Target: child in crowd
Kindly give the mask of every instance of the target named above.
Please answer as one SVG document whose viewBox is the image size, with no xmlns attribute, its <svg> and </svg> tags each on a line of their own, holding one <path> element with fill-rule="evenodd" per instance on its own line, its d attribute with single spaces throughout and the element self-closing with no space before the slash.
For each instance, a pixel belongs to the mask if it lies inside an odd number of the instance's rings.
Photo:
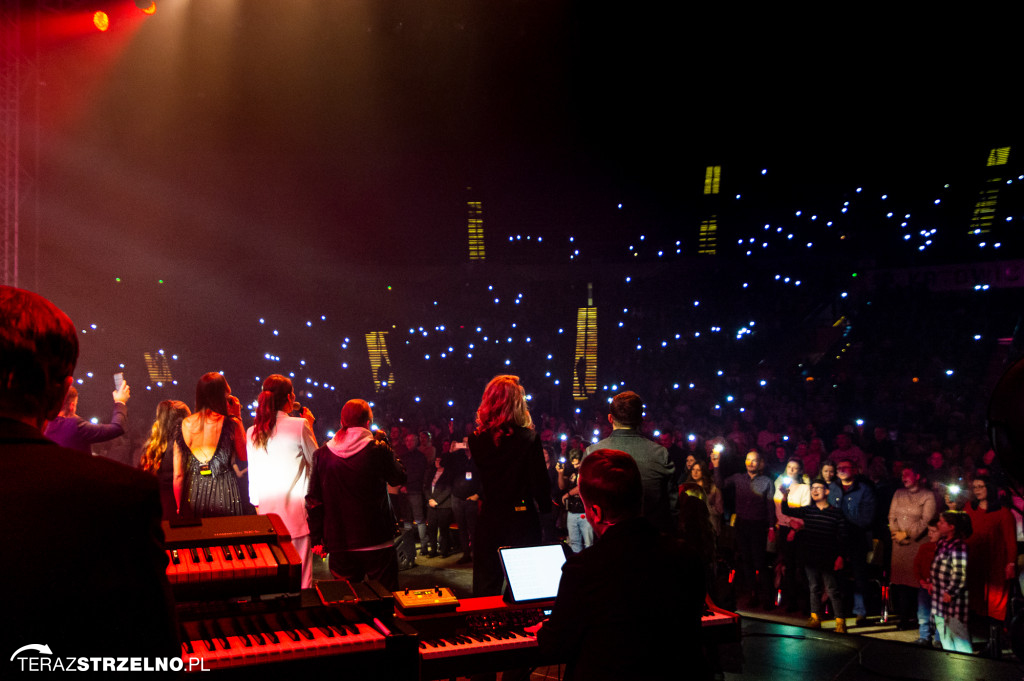
<svg viewBox="0 0 1024 681">
<path fill-rule="evenodd" d="M 967 624 L 968 607 L 967 570 L 968 549 L 965 541 L 972 533 L 971 521 L 966 513 L 959 511 L 946 511 L 941 514 L 937 524 L 939 538 L 931 568 L 931 581 L 928 588 L 931 594 L 931 607 L 937 634 L 945 650 L 971 654 L 973 650 Z"/>
<path fill-rule="evenodd" d="M 931 613 L 931 596 L 929 592 L 929 587 L 931 583 L 931 566 L 935 556 L 939 534 L 937 526 L 938 522 L 938 516 L 928 521 L 927 540 L 919 546 L 914 562 L 914 574 L 919 581 L 917 618 L 919 629 L 919 638 L 914 642 L 920 645 L 942 647 L 935 634 L 935 628 Z"/>
</svg>

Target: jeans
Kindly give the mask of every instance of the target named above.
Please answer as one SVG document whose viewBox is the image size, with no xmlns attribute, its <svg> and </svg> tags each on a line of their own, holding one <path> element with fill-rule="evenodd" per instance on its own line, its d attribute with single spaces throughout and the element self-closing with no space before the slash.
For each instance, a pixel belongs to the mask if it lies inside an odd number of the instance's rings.
<svg viewBox="0 0 1024 681">
<path fill-rule="evenodd" d="M 578 553 L 593 544 L 593 529 L 582 513 L 575 513 L 569 512 L 567 515 L 567 525 L 570 547 L 574 553 Z"/>
<path fill-rule="evenodd" d="M 944 650 L 972 654 L 973 650 L 966 622 L 953 618 L 945 618 L 939 615 L 934 615 L 936 631 L 941 642 Z"/>
<path fill-rule="evenodd" d="M 810 609 L 812 613 L 821 615 L 823 586 L 831 602 L 835 618 L 844 618 L 843 599 L 835 570 L 806 565 L 805 569 L 809 586 L 810 602 Z"/>
<path fill-rule="evenodd" d="M 864 594 L 867 590 L 867 572 L 866 549 L 853 548 L 844 558 L 844 571 L 853 581 L 853 614 L 857 617 L 865 617 L 867 612 L 864 599 Z"/>
<path fill-rule="evenodd" d="M 934 640 L 936 635 L 934 623 L 931 620 L 931 597 L 926 588 L 919 588 L 918 593 L 918 599 L 917 618 L 919 626 L 919 638 L 926 640 Z"/>
</svg>

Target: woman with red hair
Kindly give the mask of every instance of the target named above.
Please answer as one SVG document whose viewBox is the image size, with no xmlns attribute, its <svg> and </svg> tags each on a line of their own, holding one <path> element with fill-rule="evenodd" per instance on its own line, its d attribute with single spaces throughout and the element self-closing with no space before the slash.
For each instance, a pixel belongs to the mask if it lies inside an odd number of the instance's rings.
<svg viewBox="0 0 1024 681">
<path fill-rule="evenodd" d="M 535 431 L 526 402 L 525 392 L 515 375 L 498 375 L 486 387 L 477 414 L 477 428 L 468 440 L 469 450 L 479 470 L 481 506 L 474 555 L 473 596 L 497 595 L 501 593 L 503 577 L 497 550 L 501 546 L 527 546 L 542 543 L 540 513 L 550 512 L 550 486 L 540 438 Z"/>
</svg>

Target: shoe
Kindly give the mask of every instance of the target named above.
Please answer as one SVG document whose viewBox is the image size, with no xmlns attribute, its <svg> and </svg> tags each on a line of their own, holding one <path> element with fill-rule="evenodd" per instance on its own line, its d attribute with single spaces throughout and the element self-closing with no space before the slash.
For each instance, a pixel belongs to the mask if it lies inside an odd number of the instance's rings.
<svg viewBox="0 0 1024 681">
<path fill-rule="evenodd" d="M 847 633 L 847 629 L 846 622 L 845 618 L 835 618 L 835 633 L 839 634 L 843 634 Z"/>
<path fill-rule="evenodd" d="M 435 558 L 439 556 L 439 553 L 435 550 L 431 550 L 427 555 L 431 558 Z"/>
<path fill-rule="evenodd" d="M 416 563 L 414 558 L 410 558 L 410 559 L 399 562 L 399 571 L 403 571 L 415 568 L 417 567 L 417 563 Z"/>
<path fill-rule="evenodd" d="M 990 624 L 990 630 L 989 639 L 982 650 L 977 655 L 997 660 L 1002 658 L 1002 645 L 1001 641 L 1002 629 L 1002 623 L 998 624 Z"/>
<path fill-rule="evenodd" d="M 932 641 L 928 639 L 924 638 L 919 638 L 913 642 L 915 644 L 924 647 L 932 647 Z"/>
<path fill-rule="evenodd" d="M 812 613 L 809 618 L 805 623 L 805 628 L 816 629 L 821 629 L 821 623 L 820 616 L 816 613 Z"/>
<path fill-rule="evenodd" d="M 472 556 L 468 553 L 464 553 L 456 562 L 456 564 L 467 564 L 472 563 Z"/>
<path fill-rule="evenodd" d="M 866 615 L 857 615 L 855 619 L 855 627 L 862 627 L 867 625 L 867 619 Z"/>
</svg>

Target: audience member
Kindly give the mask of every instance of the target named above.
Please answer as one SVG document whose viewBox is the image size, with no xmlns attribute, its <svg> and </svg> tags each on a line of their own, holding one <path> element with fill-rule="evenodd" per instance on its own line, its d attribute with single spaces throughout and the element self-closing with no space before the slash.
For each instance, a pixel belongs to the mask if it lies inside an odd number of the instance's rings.
<svg viewBox="0 0 1024 681">
<path fill-rule="evenodd" d="M 809 588 L 810 617 L 806 626 L 816 629 L 821 628 L 822 618 L 822 590 L 824 586 L 835 616 L 835 633 L 847 633 L 842 592 L 837 574 L 843 567 L 843 554 L 847 548 L 848 537 L 846 520 L 841 511 L 828 502 L 828 485 L 819 478 L 810 483 L 811 504 L 798 507 L 787 502 L 788 488 L 782 488 L 783 498 L 781 509 L 786 516 L 802 520 L 803 526 L 799 534 L 799 546 Z"/>
<path fill-rule="evenodd" d="M 894 493 L 888 512 L 888 525 L 892 543 L 890 581 L 890 590 L 895 611 L 899 618 L 899 629 L 910 629 L 913 625 L 914 614 L 918 611 L 917 605 L 920 580 L 914 569 L 914 562 L 920 547 L 927 539 L 928 522 L 936 515 L 935 498 L 931 490 L 921 487 L 920 468 L 912 463 L 904 467 L 901 473 L 903 488 Z"/>
<path fill-rule="evenodd" d="M 1002 632 L 1011 593 L 1009 585 L 1016 578 L 1016 529 L 1012 514 L 999 497 L 998 491 L 989 476 L 979 476 L 972 481 L 971 488 L 974 498 L 966 507 L 966 513 L 970 517 L 972 532 L 967 541 L 970 559 L 967 573 L 970 611 L 980 625 L 988 624 L 988 640 L 982 652 L 986 657 L 1000 659 L 1002 650 Z"/>
<path fill-rule="evenodd" d="M 970 654 L 973 652 L 968 626 L 968 588 L 967 584 L 968 550 L 965 540 L 972 535 L 971 518 L 963 511 L 943 511 L 936 526 L 939 536 L 932 565 L 928 587 L 931 596 L 932 612 L 937 634 L 944 650 Z"/>
<path fill-rule="evenodd" d="M 867 553 L 872 547 L 871 526 L 874 518 L 876 501 L 873 487 L 869 481 L 858 474 L 859 470 L 853 458 L 843 457 L 838 460 L 836 466 L 838 481 L 830 485 L 829 503 L 841 510 L 847 522 L 848 537 L 847 552 L 844 556 L 844 565 L 853 580 L 853 612 L 858 627 L 863 624 L 867 616 L 867 612 L 864 597 L 867 590 Z"/>
<path fill-rule="evenodd" d="M 567 512 L 566 523 L 569 545 L 574 553 L 578 553 L 593 544 L 593 531 L 586 519 L 582 501 L 579 496 L 578 477 L 578 471 L 582 457 L 577 453 L 564 464 L 560 462 L 556 464 L 559 486 L 563 493 L 562 500 Z"/>
<path fill-rule="evenodd" d="M 451 472 L 446 467 L 446 455 L 435 457 L 433 464 L 434 470 L 424 478 L 423 496 L 427 504 L 427 556 L 447 558 L 452 553 L 450 530 L 453 519 L 452 502 L 452 485 Z"/>
<path fill-rule="evenodd" d="M 745 457 L 745 471 L 733 474 L 723 479 L 718 452 L 712 452 L 712 464 L 716 485 L 725 492 L 734 494 L 735 514 L 736 518 L 734 523 L 736 554 L 744 584 L 747 591 L 749 607 L 759 607 L 762 597 L 769 603 L 768 589 L 770 589 L 767 551 L 767 544 L 775 519 L 774 489 L 771 479 L 760 472 L 760 456 L 756 450 L 751 450 Z"/>
<path fill-rule="evenodd" d="M 708 507 L 710 522 L 716 536 L 720 536 L 722 532 L 724 509 L 724 502 L 722 493 L 715 483 L 713 477 L 713 472 L 708 471 L 708 464 L 702 460 L 696 460 L 690 468 L 688 481 L 697 485 L 703 490 L 705 503 Z"/>
<path fill-rule="evenodd" d="M 474 549 L 479 513 L 480 485 L 479 473 L 465 440 L 451 441 L 448 468 L 451 472 L 452 486 L 452 506 L 454 521 L 458 528 L 460 546 L 464 554 L 458 559 L 457 564 L 467 564 L 471 562 Z"/>
<path fill-rule="evenodd" d="M 786 463 L 784 472 L 776 478 L 774 483 L 775 491 L 773 498 L 776 514 L 775 534 L 777 559 L 776 571 L 779 593 L 789 612 L 796 611 L 804 601 L 807 593 L 797 549 L 797 535 L 803 524 L 801 520 L 785 514 L 781 508 L 784 503 L 798 508 L 811 504 L 810 479 L 803 473 L 801 460 L 791 457 Z"/>
<path fill-rule="evenodd" d="M 74 386 L 69 387 L 60 411 L 56 417 L 46 425 L 44 434 L 59 445 L 89 454 L 93 444 L 107 442 L 123 435 L 127 427 L 127 414 L 126 403 L 130 396 L 130 389 L 127 382 L 123 382 L 112 394 L 114 402 L 110 424 L 95 424 L 77 415 L 78 393 Z"/>
<path fill-rule="evenodd" d="M 941 647 L 941 643 L 936 636 L 935 626 L 931 611 L 931 597 L 929 589 L 931 581 L 931 567 L 935 554 L 939 538 L 938 527 L 938 514 L 928 522 L 926 540 L 919 545 L 914 562 L 914 574 L 919 583 L 917 615 L 919 638 L 914 642 L 919 645 Z"/>
</svg>

